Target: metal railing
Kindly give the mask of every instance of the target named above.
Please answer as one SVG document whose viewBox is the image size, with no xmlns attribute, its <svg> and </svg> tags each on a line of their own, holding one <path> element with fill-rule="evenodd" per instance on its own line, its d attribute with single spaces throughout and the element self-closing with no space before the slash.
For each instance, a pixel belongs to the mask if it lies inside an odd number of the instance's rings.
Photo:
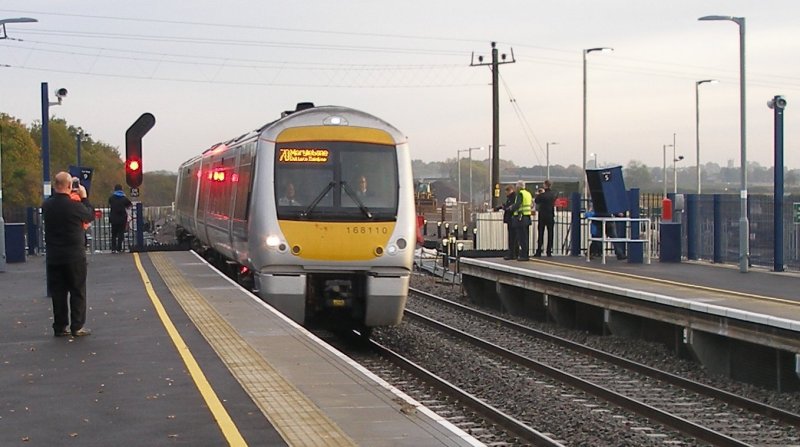
<svg viewBox="0 0 800 447">
<path fill-rule="evenodd" d="M 130 211 L 123 244 L 123 251 L 129 251 L 133 248 L 142 248 L 156 244 L 153 234 L 160 225 L 172 219 L 172 207 L 147 207 L 133 206 Z M 95 218 L 86 231 L 86 244 L 88 253 L 107 252 L 112 252 L 111 224 L 109 220 L 110 208 L 95 208 Z M 28 208 L 26 222 L 26 250 L 29 255 L 41 254 L 45 253 L 44 234 L 44 228 L 42 219 L 41 208 Z M 142 237 L 142 241 L 137 241 L 140 230 Z M 140 208 L 142 216 L 136 215 Z"/>
</svg>

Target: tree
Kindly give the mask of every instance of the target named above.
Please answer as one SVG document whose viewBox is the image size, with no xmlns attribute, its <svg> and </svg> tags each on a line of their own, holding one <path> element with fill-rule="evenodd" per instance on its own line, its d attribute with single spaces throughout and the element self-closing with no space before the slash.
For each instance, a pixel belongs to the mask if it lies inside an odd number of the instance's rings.
<svg viewBox="0 0 800 447">
<path fill-rule="evenodd" d="M 648 167 L 639 161 L 632 159 L 624 169 L 625 186 L 628 188 L 638 188 L 643 191 L 652 191 L 655 187 L 652 176 Z"/>
<path fill-rule="evenodd" d="M 38 148 L 24 124 L 17 119 L 5 114 L 0 113 L 0 146 L 2 153 L 3 215 L 8 222 L 24 222 L 24 209 L 28 206 L 34 206 L 40 204 L 42 199 L 41 184 L 41 165 Z"/>
</svg>

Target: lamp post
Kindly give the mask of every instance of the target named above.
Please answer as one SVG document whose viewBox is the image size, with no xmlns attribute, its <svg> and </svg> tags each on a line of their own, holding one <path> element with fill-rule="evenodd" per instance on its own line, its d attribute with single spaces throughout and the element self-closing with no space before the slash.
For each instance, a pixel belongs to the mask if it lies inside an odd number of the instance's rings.
<svg viewBox="0 0 800 447">
<path fill-rule="evenodd" d="M 677 155 L 677 156 L 673 158 L 673 184 L 674 188 L 673 192 L 677 195 L 677 177 L 676 164 L 678 161 L 682 161 L 685 157 L 682 155 Z"/>
<path fill-rule="evenodd" d="M 3 216 L 2 189 L 2 143 L 0 140 L 0 273 L 6 271 L 6 258 L 5 235 L 5 224 Z M 19 18 L 14 18 L 0 19 L 0 40 L 7 38 L 6 28 L 6 24 L 11 23 L 24 23 L 37 22 L 37 20 L 32 18 L 23 17 Z"/>
<path fill-rule="evenodd" d="M 581 179 L 583 186 L 583 193 L 584 197 L 588 197 L 588 188 L 585 175 L 587 159 L 587 62 L 586 64 L 587 54 L 597 51 L 602 52 L 613 51 L 613 48 L 605 47 L 598 47 L 596 48 L 585 49 L 582 51 L 583 59 L 583 137 L 582 169 L 583 171 Z"/>
<path fill-rule="evenodd" d="M 84 133 L 81 128 L 76 135 L 76 158 L 77 166 L 81 168 L 81 145 L 82 141 L 88 141 L 83 139 L 88 139 L 92 134 Z"/>
<path fill-rule="evenodd" d="M 740 66 L 740 155 L 741 159 L 740 188 L 740 210 L 739 233 L 739 262 L 740 272 L 744 273 L 748 272 L 749 266 L 749 224 L 747 216 L 747 169 L 746 146 L 746 115 L 745 111 L 746 101 L 745 78 L 745 17 L 720 16 L 713 15 L 701 17 L 697 20 L 704 21 L 731 21 L 737 24 L 739 28 Z"/>
<path fill-rule="evenodd" d="M 666 199 L 667 195 L 667 174 L 666 168 L 667 170 L 666 163 L 666 151 L 667 147 L 670 147 L 674 145 L 669 145 L 665 144 L 664 146 L 663 144 L 663 165 L 662 169 L 663 177 L 663 195 Z"/>
<path fill-rule="evenodd" d="M 5 236 L 5 228 L 4 230 L 5 223 L 3 218 L 2 205 L 2 127 L 0 127 L 0 272 L 6 272 L 6 259 Z"/>
<path fill-rule="evenodd" d="M 677 183 L 676 162 L 677 158 L 676 151 L 676 133 L 673 133 L 673 142 L 672 146 L 673 150 L 673 185 L 674 189 L 673 193 L 677 195 Z M 682 156 L 681 159 L 683 158 Z"/>
<path fill-rule="evenodd" d="M 458 170 L 459 174 L 458 181 L 458 201 L 461 202 L 461 175 L 460 162 L 461 158 L 460 154 L 463 152 L 467 152 L 469 161 L 469 189 L 470 203 L 472 206 L 473 189 L 472 182 L 473 184 L 472 173 L 472 161 L 471 154 L 473 150 L 482 150 L 485 148 L 482 146 L 480 147 L 474 147 L 465 149 L 461 149 L 457 150 L 458 156 Z"/>
<path fill-rule="evenodd" d="M 473 190 L 472 167 L 472 161 L 471 154 L 473 150 L 484 150 L 483 146 L 480 147 L 468 148 L 469 164 L 469 184 L 470 202 L 470 206 L 474 205 L 473 204 Z"/>
<path fill-rule="evenodd" d="M 547 142 L 546 145 L 546 179 L 550 179 L 550 164 L 549 149 L 550 145 L 556 145 L 559 143 L 555 142 Z"/>
<path fill-rule="evenodd" d="M 706 83 L 714 84 L 719 82 L 718 80 L 710 79 L 695 81 L 696 117 L 696 169 L 697 191 L 697 195 L 701 194 L 701 170 L 700 153 L 699 110 L 699 85 Z"/>
<path fill-rule="evenodd" d="M 463 152 L 467 152 L 469 150 L 467 149 L 458 149 L 457 151 L 458 165 L 458 201 L 460 204 L 462 200 L 461 193 L 462 189 L 461 178 L 461 158 L 460 154 Z"/>
</svg>

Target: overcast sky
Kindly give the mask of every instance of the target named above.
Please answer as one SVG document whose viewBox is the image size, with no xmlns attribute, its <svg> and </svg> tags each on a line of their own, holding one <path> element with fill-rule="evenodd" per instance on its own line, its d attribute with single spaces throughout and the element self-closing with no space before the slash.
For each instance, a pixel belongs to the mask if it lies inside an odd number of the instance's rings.
<svg viewBox="0 0 800 447">
<path fill-rule="evenodd" d="M 709 14 L 746 17 L 747 159 L 765 166 L 773 166 L 773 113 L 765 104 L 776 94 L 786 95 L 785 164 L 800 169 L 800 27 L 800 0 L 753 1 L 538 0 L 450 1 L 412 0 L 393 2 L 376 0 L 214 1 L 2 0 L 0 18 L 34 17 L 39 23 L 10 24 L 0 44 L 0 110 L 30 123 L 41 118 L 40 83 L 48 81 L 51 92 L 62 86 L 70 91 L 63 105 L 49 109 L 51 114 L 84 128 L 93 138 L 124 150 L 124 132 L 144 111 L 156 115 L 156 125 L 144 139 L 144 169 L 176 171 L 177 165 L 212 145 L 258 127 L 301 101 L 353 107 L 377 115 L 407 134 L 415 160 L 438 161 L 456 157 L 458 149 L 491 145 L 491 74 L 488 67 L 470 67 L 471 54 L 489 56 L 491 40 L 516 63 L 500 66 L 501 156 L 523 166 L 544 164 L 546 141 L 559 143 L 550 147 L 551 164 L 582 165 L 582 49 L 613 46 L 614 52 L 588 54 L 588 153 L 596 153 L 600 165 L 621 164 L 634 160 L 661 167 L 664 144 L 677 143 L 676 153 L 687 157 L 678 166 L 695 166 L 695 80 L 718 79 L 721 83 L 700 85 L 701 161 L 740 166 L 739 125 L 739 41 L 737 24 L 727 21 L 701 22 L 696 19 Z M 486 159 L 487 151 L 473 153 L 473 159 Z"/>
</svg>

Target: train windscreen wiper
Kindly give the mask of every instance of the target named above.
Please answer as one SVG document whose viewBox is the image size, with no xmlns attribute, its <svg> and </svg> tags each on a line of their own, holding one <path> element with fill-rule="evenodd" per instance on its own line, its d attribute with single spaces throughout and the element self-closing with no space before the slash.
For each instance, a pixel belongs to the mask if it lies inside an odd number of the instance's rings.
<svg viewBox="0 0 800 447">
<path fill-rule="evenodd" d="M 341 184 L 348 196 L 358 205 L 360 209 L 368 219 L 372 219 L 373 215 L 365 205 L 348 185 L 346 181 L 342 181 Z"/>
<path fill-rule="evenodd" d="M 336 184 L 336 182 L 331 181 L 301 214 L 301 218 L 306 218 L 315 208 L 318 204 L 323 198 Z"/>
</svg>

